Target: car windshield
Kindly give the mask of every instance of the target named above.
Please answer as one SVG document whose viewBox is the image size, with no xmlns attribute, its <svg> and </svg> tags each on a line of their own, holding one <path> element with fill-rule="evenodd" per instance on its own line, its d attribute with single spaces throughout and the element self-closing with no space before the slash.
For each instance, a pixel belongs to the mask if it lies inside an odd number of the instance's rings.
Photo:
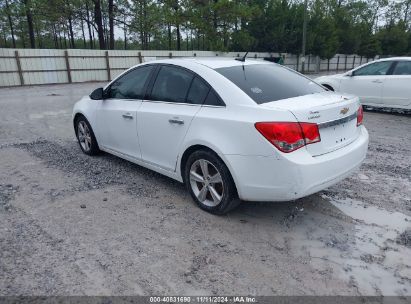
<svg viewBox="0 0 411 304">
<path fill-rule="evenodd" d="M 231 67 L 217 68 L 216 71 L 223 75 L 237 86 L 253 99 L 257 104 L 261 104 L 274 101 L 316 93 L 325 92 L 324 88 L 307 78 L 295 72 L 276 64 L 252 64 L 250 65 L 233 66 Z"/>
</svg>

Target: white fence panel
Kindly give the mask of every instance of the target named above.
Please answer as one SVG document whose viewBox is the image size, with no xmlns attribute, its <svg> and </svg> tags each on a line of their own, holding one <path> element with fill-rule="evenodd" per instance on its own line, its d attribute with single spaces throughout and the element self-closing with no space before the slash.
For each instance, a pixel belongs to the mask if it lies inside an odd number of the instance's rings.
<svg viewBox="0 0 411 304">
<path fill-rule="evenodd" d="M 19 76 L 17 72 L 13 73 L 1 74 L 0 77 L 0 87 L 16 86 L 20 84 L 19 77 Z"/>
<path fill-rule="evenodd" d="M 76 82 L 95 81 L 107 81 L 114 78 L 126 69 L 142 62 L 167 58 L 192 57 L 209 57 L 213 58 L 220 57 L 230 58 L 244 56 L 245 52 L 234 52 L 192 51 L 146 50 L 90 50 L 78 49 L 60 50 L 38 49 L 0 49 L 0 87 L 10 86 Z M 326 71 L 334 72 L 348 70 L 372 60 L 355 55 L 338 54 L 329 60 L 320 60 L 318 56 L 307 55 L 305 59 L 304 70 L 309 73 L 316 73 Z M 301 56 L 290 54 L 259 52 L 249 52 L 247 58 L 253 59 L 262 59 L 268 57 L 283 57 L 283 64 L 287 67 L 301 71 L 303 64 Z"/>
</svg>

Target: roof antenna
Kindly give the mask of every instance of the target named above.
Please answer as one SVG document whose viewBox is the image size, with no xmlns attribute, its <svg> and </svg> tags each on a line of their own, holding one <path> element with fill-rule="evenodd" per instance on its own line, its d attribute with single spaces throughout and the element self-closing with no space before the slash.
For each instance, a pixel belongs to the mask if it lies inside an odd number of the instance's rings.
<svg viewBox="0 0 411 304">
<path fill-rule="evenodd" d="M 248 50 L 243 57 L 239 58 L 235 58 L 235 60 L 243 62 L 245 62 L 246 57 L 248 53 Z"/>
</svg>

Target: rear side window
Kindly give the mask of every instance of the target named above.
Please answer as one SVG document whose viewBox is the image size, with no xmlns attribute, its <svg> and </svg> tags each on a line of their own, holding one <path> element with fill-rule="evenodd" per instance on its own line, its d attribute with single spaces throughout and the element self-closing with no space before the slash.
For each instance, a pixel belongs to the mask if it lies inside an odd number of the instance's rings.
<svg viewBox="0 0 411 304">
<path fill-rule="evenodd" d="M 154 100 L 172 102 L 181 103 L 185 103 L 187 94 L 191 83 L 193 78 L 192 74 L 182 69 L 176 67 L 170 66 L 162 66 L 158 74 L 153 87 L 151 94 L 151 99 Z"/>
<path fill-rule="evenodd" d="M 220 106 L 224 106 L 224 104 L 219 97 L 214 91 L 215 90 L 210 89 L 210 90 L 204 103 L 205 105 Z"/>
<path fill-rule="evenodd" d="M 393 75 L 411 75 L 411 61 L 399 61 L 396 66 L 393 72 Z"/>
<path fill-rule="evenodd" d="M 249 96 L 258 104 L 261 104 L 278 100 L 301 96 L 325 91 L 326 90 L 309 79 L 285 68 L 275 64 L 254 64 L 229 67 L 215 69 L 217 71 L 235 84 Z"/>
<path fill-rule="evenodd" d="M 107 98 L 126 99 L 142 99 L 145 92 L 144 91 L 145 85 L 152 70 L 153 66 L 150 65 L 137 68 L 127 73 L 116 80 L 111 84 L 107 92 Z"/>
<path fill-rule="evenodd" d="M 203 104 L 204 101 L 209 91 L 209 86 L 197 77 L 195 77 L 191 85 L 187 98 L 187 102 L 193 104 Z"/>
</svg>

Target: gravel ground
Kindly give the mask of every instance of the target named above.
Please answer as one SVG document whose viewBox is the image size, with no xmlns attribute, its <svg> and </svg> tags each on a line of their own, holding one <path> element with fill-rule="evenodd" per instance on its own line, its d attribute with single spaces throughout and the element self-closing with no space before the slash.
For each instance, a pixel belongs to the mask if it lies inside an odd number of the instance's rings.
<svg viewBox="0 0 411 304">
<path fill-rule="evenodd" d="M 392 295 L 411 296 L 411 116 L 365 112 L 365 123 L 371 135 L 368 158 L 358 172 L 331 188 L 303 199 L 287 203 L 244 203 L 227 216 L 211 216 L 196 207 L 180 183 L 108 154 L 92 157 L 82 154 L 74 138 L 71 121 L 71 109 L 77 99 L 99 85 L 94 83 L 0 89 L 0 296 L 17 295 L 214 295 L 240 294 L 261 295 Z"/>
</svg>

